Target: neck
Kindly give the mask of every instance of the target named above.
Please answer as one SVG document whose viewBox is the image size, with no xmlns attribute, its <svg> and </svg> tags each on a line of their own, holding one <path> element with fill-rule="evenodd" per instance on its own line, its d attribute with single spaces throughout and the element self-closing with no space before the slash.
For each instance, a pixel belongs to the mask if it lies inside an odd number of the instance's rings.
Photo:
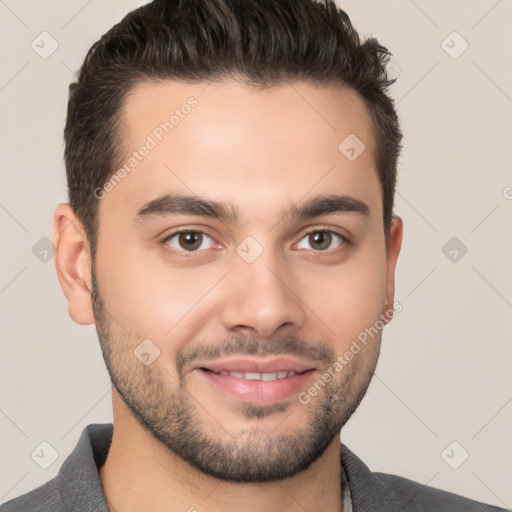
<svg viewBox="0 0 512 512">
<path fill-rule="evenodd" d="M 266 483 L 238 483 L 222 481 L 202 473 L 174 454 L 142 427 L 126 408 L 114 398 L 114 431 L 111 446 L 105 463 L 98 471 L 108 506 L 112 512 L 128 512 L 146 510 L 167 512 L 182 511 L 196 512 L 203 510 L 214 512 L 277 510 L 288 512 L 316 510 L 342 511 L 342 498 L 339 436 L 331 443 L 321 457 L 305 470 L 285 480 Z"/>
</svg>

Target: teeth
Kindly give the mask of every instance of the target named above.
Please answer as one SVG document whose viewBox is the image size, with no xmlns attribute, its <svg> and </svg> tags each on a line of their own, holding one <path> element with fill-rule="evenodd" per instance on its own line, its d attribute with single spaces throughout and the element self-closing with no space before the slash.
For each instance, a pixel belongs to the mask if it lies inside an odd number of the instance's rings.
<svg viewBox="0 0 512 512">
<path fill-rule="evenodd" d="M 295 371 L 282 371 L 274 373 L 263 373 L 251 372 L 223 371 L 218 372 L 214 372 L 223 375 L 229 375 L 238 378 L 242 378 L 248 380 L 257 380 L 268 381 L 282 379 L 291 377 L 297 374 Z"/>
</svg>

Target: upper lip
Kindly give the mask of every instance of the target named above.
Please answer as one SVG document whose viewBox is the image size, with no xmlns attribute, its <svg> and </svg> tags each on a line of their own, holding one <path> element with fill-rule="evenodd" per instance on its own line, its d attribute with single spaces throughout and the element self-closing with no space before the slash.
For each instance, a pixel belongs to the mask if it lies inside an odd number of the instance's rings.
<svg viewBox="0 0 512 512">
<path fill-rule="evenodd" d="M 287 357 L 269 358 L 262 359 L 237 357 L 238 358 L 232 358 L 210 362 L 206 361 L 197 365 L 197 368 L 205 368 L 216 372 L 225 371 L 251 372 L 262 373 L 275 373 L 281 371 L 293 371 L 300 373 L 316 368 L 311 364 L 305 363 L 298 360 Z"/>
</svg>

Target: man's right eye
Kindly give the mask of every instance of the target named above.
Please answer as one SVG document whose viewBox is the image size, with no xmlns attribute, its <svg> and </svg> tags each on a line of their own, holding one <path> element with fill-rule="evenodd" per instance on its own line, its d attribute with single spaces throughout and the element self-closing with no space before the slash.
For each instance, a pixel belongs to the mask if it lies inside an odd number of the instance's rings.
<svg viewBox="0 0 512 512">
<path fill-rule="evenodd" d="M 204 232 L 192 230 L 180 230 L 172 233 L 165 238 L 162 242 L 165 249 L 173 252 L 177 251 L 182 252 L 198 252 L 207 249 L 212 248 L 214 242 L 212 238 Z"/>
</svg>

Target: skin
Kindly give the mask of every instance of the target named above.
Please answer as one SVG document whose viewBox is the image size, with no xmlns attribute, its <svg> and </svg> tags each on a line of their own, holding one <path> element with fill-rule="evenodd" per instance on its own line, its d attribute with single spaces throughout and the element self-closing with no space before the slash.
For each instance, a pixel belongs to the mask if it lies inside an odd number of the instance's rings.
<svg viewBox="0 0 512 512">
<path fill-rule="evenodd" d="M 316 362 L 317 371 L 308 383 L 308 387 L 350 348 L 353 339 L 393 307 L 395 270 L 402 239 L 402 220 L 394 215 L 387 247 L 384 236 L 381 189 L 374 161 L 374 145 L 370 117 L 360 96 L 350 89 L 338 89 L 301 82 L 259 91 L 230 80 L 205 84 L 187 84 L 171 81 L 138 84 L 129 94 L 122 114 L 124 142 L 127 155 L 141 146 L 149 134 L 192 95 L 199 103 L 138 165 L 99 202 L 99 230 L 94 272 L 97 287 L 94 294 L 90 247 L 82 225 L 68 204 L 59 204 L 54 215 L 55 260 L 59 281 L 67 298 L 70 317 L 79 324 L 95 324 L 113 384 L 114 437 L 107 459 L 99 474 L 110 510 L 286 511 L 342 510 L 338 433 L 366 391 L 377 361 L 381 342 L 380 332 L 306 405 L 293 396 L 270 408 L 254 403 L 251 408 L 216 389 L 195 366 L 194 354 L 225 356 L 229 349 L 240 355 L 290 355 Z M 176 453 L 164 440 L 197 441 L 199 433 L 206 437 L 211 454 L 217 454 L 217 471 L 228 473 L 231 449 L 234 465 L 245 456 L 245 468 L 290 468 L 291 475 L 262 482 L 235 482 L 213 476 Z M 133 220 L 141 206 L 165 193 L 192 194 L 234 206 L 239 222 L 225 222 L 203 216 L 173 215 L 138 224 Z M 350 195 L 369 205 L 367 217 L 351 212 L 325 214 L 304 221 L 285 214 L 314 196 L 333 193 Z M 212 237 L 190 258 L 177 237 L 163 242 L 175 230 L 185 228 L 203 232 Z M 349 161 L 337 148 L 349 134 L 355 134 L 367 147 L 355 161 Z M 147 367 L 132 352 L 146 338 L 161 350 L 159 356 Z M 249 264 L 235 250 L 248 237 L 254 237 L 264 252 Z M 342 233 L 348 243 L 335 236 L 323 251 L 305 234 L 312 229 Z M 295 454 L 309 445 L 319 451 L 306 467 L 300 467 Z M 134 411 L 138 406 L 140 415 L 154 421 L 155 432 L 144 427 Z M 189 412 L 190 425 L 179 423 Z M 200 449 L 204 464 L 212 464 Z M 320 424 L 333 431 L 320 432 Z"/>
</svg>

